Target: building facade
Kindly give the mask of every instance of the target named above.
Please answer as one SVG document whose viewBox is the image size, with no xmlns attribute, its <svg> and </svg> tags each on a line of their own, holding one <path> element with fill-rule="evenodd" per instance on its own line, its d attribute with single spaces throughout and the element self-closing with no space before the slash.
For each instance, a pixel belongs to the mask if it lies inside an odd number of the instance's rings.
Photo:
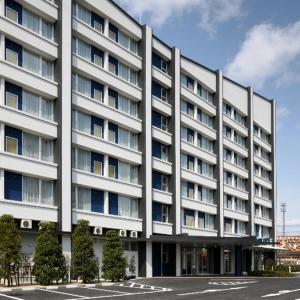
<svg viewBox="0 0 300 300">
<path fill-rule="evenodd" d="M 147 276 L 221 274 L 238 274 L 254 268 L 254 253 L 251 247 L 257 238 L 275 238 L 276 232 L 275 103 L 226 77 L 219 71 L 214 71 L 182 55 L 179 49 L 170 47 L 154 36 L 150 27 L 138 23 L 114 3 L 108 0 L 53 1 L 39 0 L 0 0 L 0 214 L 12 214 L 18 223 L 23 239 L 23 250 L 28 256 L 33 254 L 39 221 L 56 222 L 64 253 L 71 259 L 71 232 L 79 219 L 88 219 L 94 239 L 95 251 L 101 268 L 102 247 L 105 232 L 110 229 L 118 230 L 124 242 L 125 254 L 136 258 L 138 276 Z"/>
</svg>

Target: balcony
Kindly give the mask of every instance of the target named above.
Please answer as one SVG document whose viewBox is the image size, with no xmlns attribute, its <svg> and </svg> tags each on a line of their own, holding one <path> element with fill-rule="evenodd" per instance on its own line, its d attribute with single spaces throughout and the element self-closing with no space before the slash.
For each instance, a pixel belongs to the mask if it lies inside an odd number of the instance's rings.
<svg viewBox="0 0 300 300">
<path fill-rule="evenodd" d="M 154 126 L 152 126 L 152 137 L 157 140 L 163 143 L 164 144 L 171 145 L 172 143 L 172 134 L 168 132 L 162 130 Z"/>
<path fill-rule="evenodd" d="M 154 78 L 158 81 L 166 88 L 171 88 L 172 86 L 172 78 L 167 74 L 163 72 L 157 68 L 153 66 L 152 67 L 152 74 L 153 78 Z"/>
<path fill-rule="evenodd" d="M 169 205 L 173 204 L 172 203 L 172 193 L 166 192 L 161 190 L 153 189 L 152 190 L 152 198 L 154 201 Z"/>
<path fill-rule="evenodd" d="M 106 228 L 114 229 L 119 230 L 121 229 L 137 231 L 141 232 L 142 230 L 142 221 L 141 219 L 137 219 L 131 218 L 112 215 L 107 215 L 98 213 L 76 210 L 77 209 L 73 209 L 72 215 L 73 217 L 73 224 L 77 224 L 78 220 L 83 219 L 89 221 L 89 226 L 98 226 Z"/>
<path fill-rule="evenodd" d="M 132 164 L 142 164 L 142 153 L 107 141 L 93 136 L 88 134 L 73 130 L 72 133 L 72 142 L 77 145 L 82 146 L 80 147 L 89 150 L 96 150 L 96 151 L 108 154 L 117 158 L 121 157 L 125 161 Z"/>
<path fill-rule="evenodd" d="M 215 164 L 217 163 L 217 159 L 216 155 L 212 153 L 195 146 L 195 145 L 192 144 L 185 141 L 181 141 L 181 150 L 184 152 L 186 152 L 196 156 L 201 159 L 211 164 Z"/>
<path fill-rule="evenodd" d="M 186 100 L 202 108 L 204 111 L 213 116 L 216 116 L 216 108 L 211 104 L 207 102 L 194 93 L 188 89 L 182 86 L 181 87 L 181 91 L 182 99 L 185 100 Z"/>
<path fill-rule="evenodd" d="M 186 169 L 181 168 L 181 178 L 187 181 L 190 181 L 211 189 L 216 189 L 217 187 L 217 182 L 215 179 L 211 178 L 205 176 L 194 172 Z"/>
<path fill-rule="evenodd" d="M 216 131 L 213 129 L 199 122 L 193 118 L 189 116 L 184 113 L 181 113 L 181 123 L 187 126 L 196 130 L 211 140 L 216 140 Z"/>
<path fill-rule="evenodd" d="M 182 229 L 182 233 L 184 234 L 188 234 L 188 236 L 212 236 L 216 237 L 218 232 L 217 230 L 209 230 L 197 228 L 185 226 L 183 224 Z"/>
<path fill-rule="evenodd" d="M 272 200 L 268 200 L 257 196 L 254 196 L 254 203 L 257 204 L 264 206 L 268 208 L 272 208 L 273 207 L 273 203 Z"/>
<path fill-rule="evenodd" d="M 58 7 L 56 4 L 49 2 L 51 1 L 39 0 L 25 0 L 27 1 L 22 1 L 23 3 L 22 2 L 23 7 L 26 7 L 32 10 L 32 9 L 38 12 L 36 13 L 41 16 L 51 20 L 52 22 L 56 22 L 54 21 L 58 20 Z"/>
<path fill-rule="evenodd" d="M 81 21 L 75 18 L 73 18 L 72 22 L 73 26 L 72 28 L 80 38 L 93 45 L 104 50 L 114 54 L 119 60 L 125 62 L 129 66 L 134 68 L 132 69 L 142 69 L 142 59 L 136 55 L 125 48 L 116 43 L 107 37 L 103 34 L 90 27 Z"/>
<path fill-rule="evenodd" d="M 182 207 L 193 210 L 200 211 L 210 214 L 216 215 L 217 213 L 217 205 L 200 201 L 195 199 L 185 198 L 187 197 L 182 197 Z"/>
<path fill-rule="evenodd" d="M 239 176 L 243 178 L 244 178 L 248 179 L 249 175 L 247 170 L 241 167 L 237 166 L 236 165 L 224 160 L 223 165 L 224 163 L 224 170 L 226 170 L 238 175 Z"/>
<path fill-rule="evenodd" d="M 254 176 L 254 183 L 256 183 L 268 189 L 272 189 L 272 182 L 269 181 L 261 177 L 259 177 L 255 175 Z"/>
<path fill-rule="evenodd" d="M 11 215 L 16 219 L 26 219 L 38 221 L 45 221 L 57 223 L 58 219 L 58 211 L 57 207 L 52 207 L 48 206 L 36 205 L 17 201 L 7 200 L 0 200 L 0 208 L 1 214 L 7 214 Z"/>
<path fill-rule="evenodd" d="M 158 98 L 154 96 L 152 96 L 152 107 L 156 109 L 164 115 L 169 116 L 173 115 L 172 114 L 172 107 L 169 103 L 165 102 Z"/>
<path fill-rule="evenodd" d="M 249 193 L 246 191 L 238 189 L 232 186 L 230 186 L 224 183 L 224 193 L 229 194 L 242 199 L 245 200 L 249 200 Z"/>
<path fill-rule="evenodd" d="M 161 172 L 162 173 L 168 174 L 172 174 L 172 163 L 159 159 L 155 157 L 153 157 L 152 160 L 152 168 Z"/>
<path fill-rule="evenodd" d="M 33 132 L 39 135 L 54 139 L 57 138 L 57 123 L 43 119 L 25 112 L 13 109 L 9 107 L 0 105 L 0 119 L 3 123 L 26 130 Z"/>
<path fill-rule="evenodd" d="M 0 152 L 0 169 L 4 169 L 30 176 L 31 175 L 46 179 L 50 179 L 55 180 L 57 179 L 57 165 L 53 163 L 46 162 L 25 157 L 25 156 L 4 152 Z"/>
<path fill-rule="evenodd" d="M 73 68 L 75 68 L 77 73 L 81 74 L 98 82 L 100 77 L 102 82 L 120 92 L 129 98 L 133 98 L 137 100 L 142 100 L 142 89 L 137 86 L 133 85 L 126 81 L 109 72 L 78 56 L 74 54 L 72 56 L 72 62 Z"/>
<path fill-rule="evenodd" d="M 22 44 L 25 48 L 29 50 L 34 51 L 38 54 L 50 60 L 57 59 L 58 55 L 58 45 L 55 43 L 31 31 L 25 27 L 8 19 L 7 17 L 0 16 L 0 27 L 5 34 L 5 36 L 17 41 L 17 42 Z"/>
<path fill-rule="evenodd" d="M 91 98 L 85 96 L 74 91 L 73 90 L 72 97 L 72 101 L 73 105 L 93 115 L 107 119 L 129 130 L 136 132 L 142 132 L 142 122 L 138 119 L 126 114 L 111 107 Z"/>
<path fill-rule="evenodd" d="M 273 223 L 272 225 L 272 220 L 268 219 L 266 219 L 259 217 L 255 216 L 254 221 L 255 224 L 257 224 L 267 227 L 272 227 Z"/>
<path fill-rule="evenodd" d="M 256 155 L 254 155 L 254 163 L 256 163 L 260 165 L 266 169 L 266 170 L 271 171 L 272 171 L 272 164 L 269 162 L 261 158 Z"/>
<path fill-rule="evenodd" d="M 125 182 L 120 180 L 111 178 L 82 171 L 73 169 L 72 172 L 72 177 L 73 183 L 83 186 L 96 189 L 108 191 L 113 193 L 117 192 L 124 195 L 137 198 L 142 198 L 142 186 L 137 184 L 133 184 L 129 182 Z"/>
<path fill-rule="evenodd" d="M 224 217 L 225 217 L 238 220 L 245 222 L 249 222 L 249 214 L 244 212 L 234 210 L 230 209 L 224 208 Z"/>
<path fill-rule="evenodd" d="M 224 146 L 236 152 L 242 156 L 243 157 L 248 157 L 248 149 L 241 146 L 229 139 L 225 137 L 223 137 L 223 142 Z"/>
<path fill-rule="evenodd" d="M 58 97 L 58 84 L 55 82 L 44 78 L 26 70 L 23 68 L 12 64 L 2 60 L 0 60 L 0 76 L 8 79 L 12 82 L 18 85 L 23 87 L 30 92 L 36 93 L 46 98 L 54 99 Z"/>
<path fill-rule="evenodd" d="M 172 227 L 173 225 L 169 223 L 164 223 L 156 221 L 153 221 L 153 233 L 158 234 L 172 235 Z"/>
<path fill-rule="evenodd" d="M 233 119 L 231 118 L 227 115 L 223 113 L 223 123 L 234 129 L 236 131 L 243 136 L 247 137 L 248 135 L 248 129 L 244 126 L 237 122 Z"/>
<path fill-rule="evenodd" d="M 254 137 L 254 142 L 260 146 L 266 151 L 268 152 L 272 152 L 272 146 L 266 142 L 262 139 L 258 137 L 255 134 Z"/>
</svg>

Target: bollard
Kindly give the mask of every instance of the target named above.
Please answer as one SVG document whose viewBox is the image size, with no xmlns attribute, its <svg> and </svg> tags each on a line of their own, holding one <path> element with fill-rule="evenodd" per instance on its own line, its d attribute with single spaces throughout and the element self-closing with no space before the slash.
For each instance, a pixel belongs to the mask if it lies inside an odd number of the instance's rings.
<svg viewBox="0 0 300 300">
<path fill-rule="evenodd" d="M 289 273 L 291 273 L 291 266 L 288 267 Z"/>
</svg>

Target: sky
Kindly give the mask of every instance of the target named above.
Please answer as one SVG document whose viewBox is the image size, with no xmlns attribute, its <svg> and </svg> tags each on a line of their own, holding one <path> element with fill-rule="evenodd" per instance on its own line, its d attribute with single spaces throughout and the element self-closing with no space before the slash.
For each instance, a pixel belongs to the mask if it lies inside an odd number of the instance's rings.
<svg viewBox="0 0 300 300">
<path fill-rule="evenodd" d="M 300 233 L 300 12 L 300 0 L 151 0 L 114 0 L 137 20 L 152 27 L 155 35 L 172 47 L 175 46 L 180 49 L 182 54 L 193 59 L 214 70 L 220 69 L 227 76 L 246 86 L 251 85 L 255 91 L 270 99 L 275 99 L 277 106 L 277 167 L 278 199 L 277 212 L 278 234 L 282 229 L 282 216 L 280 212 L 280 202 L 287 202 L 286 229 L 287 233 Z"/>
</svg>

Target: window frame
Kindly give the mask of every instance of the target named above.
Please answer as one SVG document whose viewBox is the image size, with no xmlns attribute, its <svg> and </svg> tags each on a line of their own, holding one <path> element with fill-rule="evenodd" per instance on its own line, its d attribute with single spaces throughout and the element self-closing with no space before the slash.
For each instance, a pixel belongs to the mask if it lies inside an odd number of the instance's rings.
<svg viewBox="0 0 300 300">
<path fill-rule="evenodd" d="M 17 94 L 14 94 L 10 92 L 6 91 L 5 94 L 5 105 L 13 109 L 18 109 L 18 99 L 19 101 L 18 97 L 19 98 Z M 8 97 L 9 95 L 15 97 L 16 99 L 16 107 L 11 107 L 13 106 L 8 105 Z"/>
<path fill-rule="evenodd" d="M 18 143 L 20 141 L 16 138 L 9 136 L 5 136 L 5 152 L 13 154 L 18 155 L 18 145 L 19 147 Z M 16 149 L 16 152 L 14 152 L 8 151 L 8 139 L 12 141 L 16 141 L 16 146 L 15 144 Z"/>
<path fill-rule="evenodd" d="M 18 11 L 15 10 L 7 5 L 6 4 L 5 11 L 5 17 L 14 22 L 18 23 L 18 18 L 19 16 Z M 12 19 L 13 18 L 8 17 L 8 11 L 14 12 L 16 15 L 16 20 Z"/>
</svg>

